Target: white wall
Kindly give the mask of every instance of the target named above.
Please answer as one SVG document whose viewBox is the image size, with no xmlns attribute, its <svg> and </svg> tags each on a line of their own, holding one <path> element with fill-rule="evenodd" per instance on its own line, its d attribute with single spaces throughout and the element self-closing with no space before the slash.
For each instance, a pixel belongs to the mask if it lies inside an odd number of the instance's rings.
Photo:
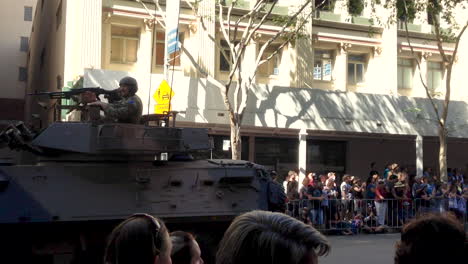
<svg viewBox="0 0 468 264">
<path fill-rule="evenodd" d="M 27 59 L 27 52 L 20 51 L 20 37 L 30 37 L 32 22 L 30 21 L 24 21 L 24 6 L 33 6 L 33 16 L 35 11 L 36 0 L 2 0 L 0 3 L 0 34 L 2 37 L 0 44 L 0 78 L 2 81 L 2 86 L 0 89 L 0 98 L 8 98 L 23 99 L 25 91 L 26 82 L 18 82 L 19 72 L 19 67 L 26 67 Z"/>
</svg>

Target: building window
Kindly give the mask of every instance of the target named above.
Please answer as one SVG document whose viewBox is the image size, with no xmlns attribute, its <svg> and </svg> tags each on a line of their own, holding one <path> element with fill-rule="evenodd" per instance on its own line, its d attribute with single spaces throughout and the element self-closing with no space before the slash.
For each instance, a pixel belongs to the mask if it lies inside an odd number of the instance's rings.
<svg viewBox="0 0 468 264">
<path fill-rule="evenodd" d="M 165 32 L 163 31 L 156 31 L 155 42 L 155 51 L 154 58 L 156 67 L 157 66 L 164 66 L 165 48 Z M 172 53 L 169 58 L 169 62 L 168 62 L 170 66 L 179 66 L 181 65 L 181 61 L 180 56 L 181 56 L 181 52 L 179 49 L 179 51 Z M 184 36 L 183 32 L 179 32 L 179 42 L 182 44 L 184 41 Z"/>
<path fill-rule="evenodd" d="M 343 141 L 331 141 L 312 139 L 314 140 L 307 140 L 307 167 L 309 170 L 326 172 L 331 171 L 341 174 L 345 173 L 346 169 L 346 156 L 347 142 Z"/>
<path fill-rule="evenodd" d="M 431 62 L 429 61 L 427 65 L 428 65 L 427 76 L 427 86 L 429 90 L 433 91 L 437 91 L 441 86 L 443 75 L 443 67 L 441 62 Z"/>
<path fill-rule="evenodd" d="M 279 52 L 273 56 L 270 60 L 266 62 L 261 65 L 260 66 L 258 70 L 259 75 L 266 76 L 275 75 L 279 75 L 279 67 L 281 60 L 281 51 L 277 51 Z M 276 51 L 280 48 L 280 45 L 276 44 L 271 44 L 270 46 L 266 48 L 263 54 L 261 59 L 263 60 L 268 58 L 269 57 Z M 259 46 L 261 47 L 263 44 Z"/>
<path fill-rule="evenodd" d="M 398 58 L 398 72 L 397 76 L 398 82 L 398 88 L 401 89 L 411 89 L 413 84 L 414 64 L 413 60 L 411 59 Z"/>
<path fill-rule="evenodd" d="M 155 42 L 155 65 L 160 66 L 164 66 L 164 62 L 165 42 L 165 32 L 161 31 L 157 31 L 156 33 Z"/>
<path fill-rule="evenodd" d="M 333 52 L 330 50 L 315 50 L 314 55 L 314 80 L 332 81 L 332 62 Z"/>
<path fill-rule="evenodd" d="M 295 138 L 271 138 L 255 137 L 255 162 L 273 168 L 277 170 L 281 170 L 281 166 L 289 169 L 297 164 L 298 154 L 298 140 Z"/>
<path fill-rule="evenodd" d="M 181 53 L 182 55 L 180 48 L 179 50 L 169 55 L 169 59 L 168 64 L 171 66 L 180 66 L 181 64 Z M 182 45 L 184 41 L 184 36 L 183 32 L 179 32 L 179 41 Z"/>
<path fill-rule="evenodd" d="M 20 37 L 20 51 L 24 52 L 28 52 L 29 48 L 29 38 L 27 37 Z"/>
<path fill-rule="evenodd" d="M 364 75 L 366 71 L 366 67 L 367 61 L 366 55 L 361 54 L 363 55 L 349 55 L 348 58 L 348 84 L 353 85 L 364 82 Z"/>
<path fill-rule="evenodd" d="M 353 85 L 364 82 L 364 78 L 366 67 L 367 60 L 365 55 L 349 55 L 348 58 L 348 83 L 349 85 Z"/>
<path fill-rule="evenodd" d="M 228 60 L 228 59 L 231 60 L 231 54 L 228 42 L 224 40 L 221 40 L 220 44 L 225 53 L 228 58 L 227 60 L 220 50 L 219 55 L 219 59 L 220 57 L 219 64 L 219 70 L 222 71 L 229 72 L 231 68 L 231 64 Z"/>
<path fill-rule="evenodd" d="M 318 10 L 333 11 L 334 7 L 334 2 L 337 0 L 315 0 L 315 6 Z"/>
<path fill-rule="evenodd" d="M 417 8 L 415 1 L 411 0 L 397 0 L 396 2 L 396 6 L 397 16 L 400 21 L 408 21 L 408 23 L 413 23 L 414 20 L 418 11 Z M 406 5 L 406 10 L 405 7 L 405 3 Z"/>
<path fill-rule="evenodd" d="M 127 27 L 116 26 L 112 25 L 111 32 L 111 63 L 135 63 L 137 60 L 137 56 L 139 41 L 140 32 L 139 28 Z"/>
<path fill-rule="evenodd" d="M 64 88 L 63 81 L 63 77 L 62 79 L 61 75 L 57 75 L 56 80 L 56 86 L 57 90 L 62 90 L 63 86 Z"/>
<path fill-rule="evenodd" d="M 348 13 L 354 16 L 361 16 L 363 12 L 365 4 L 363 0 L 348 0 Z"/>
<path fill-rule="evenodd" d="M 32 21 L 32 7 L 30 6 L 25 6 L 24 9 L 24 21 Z"/>
<path fill-rule="evenodd" d="M 26 82 L 27 80 L 27 68 L 23 67 L 19 67 L 19 75 L 18 80 L 22 82 Z"/>
<path fill-rule="evenodd" d="M 191 153 L 194 157 L 196 159 L 232 159 L 232 154 L 230 148 L 230 136 L 218 135 L 210 135 L 210 141 L 212 142 L 212 146 L 211 151 L 202 151 Z M 241 156 L 243 160 L 248 160 L 249 156 L 249 136 L 242 136 L 241 141 L 242 147 Z M 229 150 L 225 150 L 227 146 Z"/>
<path fill-rule="evenodd" d="M 437 20 L 441 9 L 441 5 L 440 5 L 439 1 L 435 0 L 429 0 L 428 3 L 426 13 L 427 11 L 427 16 L 428 24 L 430 25 L 434 25 L 435 23 L 436 18 Z"/>
</svg>

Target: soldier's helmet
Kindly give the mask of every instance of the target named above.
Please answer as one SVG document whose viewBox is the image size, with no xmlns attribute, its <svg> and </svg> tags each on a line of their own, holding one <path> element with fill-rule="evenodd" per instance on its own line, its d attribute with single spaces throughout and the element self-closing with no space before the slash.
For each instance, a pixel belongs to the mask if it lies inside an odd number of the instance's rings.
<svg viewBox="0 0 468 264">
<path fill-rule="evenodd" d="M 130 93 L 131 94 L 133 95 L 134 94 L 138 91 L 138 85 L 136 79 L 132 77 L 127 76 L 127 77 L 122 78 L 119 83 L 120 86 L 124 85 L 128 87 L 129 87 Z"/>
</svg>

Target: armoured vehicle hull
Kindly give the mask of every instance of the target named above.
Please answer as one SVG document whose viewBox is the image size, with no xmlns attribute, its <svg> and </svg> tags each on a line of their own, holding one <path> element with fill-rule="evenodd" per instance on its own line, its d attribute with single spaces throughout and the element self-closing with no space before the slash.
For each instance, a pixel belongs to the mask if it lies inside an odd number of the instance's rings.
<svg viewBox="0 0 468 264">
<path fill-rule="evenodd" d="M 0 173 L 6 186 L 0 194 L 0 207 L 2 211 L 0 218 L 1 223 L 68 221 L 101 220 L 118 219 L 124 218 L 136 212 L 147 212 L 169 220 L 178 221 L 191 221 L 192 217 L 212 219 L 217 218 L 226 219 L 244 212 L 256 209 L 268 210 L 268 176 L 261 167 L 242 161 L 230 164 L 228 160 L 202 160 L 198 161 L 188 161 L 168 162 L 162 165 L 117 163 L 68 162 L 62 163 L 50 162 L 34 165 L 0 166 Z"/>
<path fill-rule="evenodd" d="M 245 161 L 221 160 L 192 160 L 187 153 L 194 150 L 201 150 L 209 147 L 207 131 L 203 129 L 156 127 L 126 124 L 60 123 L 55 123 L 37 134 L 30 132 L 22 123 L 7 126 L 0 136 L 0 147 L 5 146 L 28 153 L 34 159 L 19 159 L 27 162 L 13 163 L 0 158 L 0 231 L 2 235 L 0 246 L 8 255 L 16 257 L 15 263 L 101 263 L 105 239 L 113 227 L 121 220 L 135 213 L 144 212 L 163 218 L 172 230 L 179 229 L 196 233 L 203 244 L 213 249 L 229 221 L 239 214 L 252 210 L 283 210 L 285 196 L 281 186 L 273 182 L 270 175 L 262 166 Z M 211 263 L 214 256 L 205 256 L 206 262 Z M 44 256 L 50 257 L 51 261 L 41 262 Z M 66 261 L 60 260 L 60 256 L 65 256 Z"/>
</svg>

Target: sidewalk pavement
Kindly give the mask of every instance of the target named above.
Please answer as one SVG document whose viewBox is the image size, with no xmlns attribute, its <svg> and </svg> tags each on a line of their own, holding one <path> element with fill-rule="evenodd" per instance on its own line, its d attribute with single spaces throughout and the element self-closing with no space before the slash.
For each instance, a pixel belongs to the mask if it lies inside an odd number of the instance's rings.
<svg viewBox="0 0 468 264">
<path fill-rule="evenodd" d="M 380 264 L 393 264 L 395 260 L 393 260 L 395 248 L 395 244 L 400 238 L 400 233 L 392 233 L 390 234 L 356 235 L 357 236 L 328 236 L 329 241 L 331 242 L 332 248 L 330 253 L 327 257 L 319 258 L 319 264 L 344 264 L 348 263 L 371 264 L 379 263 Z"/>
</svg>

